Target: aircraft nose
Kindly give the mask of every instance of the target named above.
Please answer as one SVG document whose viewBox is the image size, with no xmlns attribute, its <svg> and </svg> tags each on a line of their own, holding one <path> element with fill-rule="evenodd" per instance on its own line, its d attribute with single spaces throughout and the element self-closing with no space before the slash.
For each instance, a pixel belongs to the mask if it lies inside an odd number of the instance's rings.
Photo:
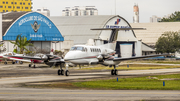
<svg viewBox="0 0 180 101">
<path fill-rule="evenodd" d="M 71 56 L 70 52 L 69 52 L 65 55 L 64 60 L 67 61 L 72 58 L 72 54 Z"/>
</svg>

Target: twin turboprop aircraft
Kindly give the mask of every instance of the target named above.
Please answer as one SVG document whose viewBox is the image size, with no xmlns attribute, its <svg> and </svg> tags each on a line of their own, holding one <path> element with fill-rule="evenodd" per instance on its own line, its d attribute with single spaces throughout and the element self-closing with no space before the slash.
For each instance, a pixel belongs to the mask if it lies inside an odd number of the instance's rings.
<svg viewBox="0 0 180 101">
<path fill-rule="evenodd" d="M 138 59 L 154 57 L 163 56 L 167 55 L 169 54 L 154 55 L 142 56 L 123 58 L 116 58 L 113 56 L 116 52 L 115 50 L 116 42 L 119 30 L 146 30 L 143 28 L 101 28 L 97 29 L 91 29 L 94 30 L 111 30 L 111 34 L 109 40 L 107 44 L 96 46 L 78 45 L 73 46 L 70 50 L 65 56 L 64 59 L 55 55 L 44 55 L 46 54 L 36 55 L 32 57 L 30 56 L 7 56 L 10 57 L 15 57 L 21 59 L 29 59 L 30 63 L 31 62 L 29 65 L 30 68 L 33 63 L 35 68 L 35 63 L 44 63 L 50 66 L 60 66 L 60 68 L 58 71 L 58 75 L 64 75 L 69 76 L 69 70 L 68 72 L 69 63 L 77 65 L 89 64 L 87 65 L 96 64 L 100 64 L 111 67 L 113 66 L 115 68 L 111 70 L 111 75 L 118 75 L 118 70 L 116 69 L 116 65 L 117 65 L 122 61 Z M 66 65 L 66 69 L 65 72 L 62 68 L 65 63 Z"/>
<path fill-rule="evenodd" d="M 100 28 L 98 29 L 90 29 L 93 30 L 111 30 L 111 34 L 109 40 L 107 44 L 96 46 L 76 45 L 71 48 L 69 52 L 65 55 L 64 59 L 66 63 L 66 68 L 65 75 L 67 76 L 69 75 L 68 66 L 68 62 L 69 62 L 73 64 L 79 65 L 86 64 L 90 65 L 93 64 L 100 64 L 111 67 L 113 66 L 115 68 L 111 70 L 111 75 L 118 75 L 118 70 L 116 69 L 116 65 L 117 65 L 122 61 L 138 59 L 154 57 L 163 56 L 168 54 L 155 55 L 139 56 L 135 57 L 121 58 L 116 58 L 112 55 L 116 53 L 115 49 L 117 37 L 118 35 L 118 31 L 121 30 L 145 30 L 145 28 Z M 58 75 L 63 75 L 62 72 L 63 70 L 61 69 L 59 70 L 58 71 Z"/>
</svg>

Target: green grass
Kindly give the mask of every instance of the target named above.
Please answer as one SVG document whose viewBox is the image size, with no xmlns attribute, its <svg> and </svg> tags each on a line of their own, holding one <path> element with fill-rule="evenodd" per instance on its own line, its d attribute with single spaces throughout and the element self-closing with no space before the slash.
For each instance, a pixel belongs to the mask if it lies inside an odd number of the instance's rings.
<svg viewBox="0 0 180 101">
<path fill-rule="evenodd" d="M 128 69 L 127 65 L 121 65 L 115 69 L 119 69 L 122 70 L 120 69 L 127 70 L 141 70 L 156 69 L 161 69 L 176 68 L 180 68 L 180 66 L 170 65 L 153 65 L 139 64 L 130 64 Z M 114 67 L 110 68 L 108 66 L 96 65 L 98 66 L 90 67 L 82 68 L 79 70 L 98 70 L 107 69 L 111 69 Z"/>
<path fill-rule="evenodd" d="M 123 78 L 118 80 L 118 82 L 117 83 L 117 79 L 103 80 L 98 80 L 83 82 L 76 82 L 72 84 L 80 88 L 97 89 L 102 89 L 119 90 L 180 90 L 180 80 L 176 80 L 165 81 L 165 86 L 163 86 L 163 82 L 162 80 L 152 79 L 147 79 L 147 77 L 140 77 L 136 78 Z M 166 75 L 152 76 L 154 77 L 158 77 L 159 79 L 168 78 L 178 78 L 180 79 L 180 74 L 175 74 L 171 75 Z"/>
<path fill-rule="evenodd" d="M 81 79 L 80 82 L 61 82 L 57 83 L 41 84 L 36 84 L 30 85 L 22 84 L 21 86 L 25 87 L 40 88 L 58 88 L 75 89 L 93 89 L 110 90 L 180 90 L 180 80 L 173 80 L 165 81 L 165 86 L 163 86 L 163 81 L 159 79 L 169 78 L 176 78 L 180 79 L 180 74 L 172 74 L 170 75 L 166 75 L 150 76 L 153 77 L 157 77 L 158 79 L 149 79 L 148 80 L 149 76 L 143 77 L 125 78 L 119 78 L 118 82 L 117 83 L 117 78 L 113 79 L 107 79 L 109 78 L 102 80 L 93 80 L 89 81 Z"/>
<path fill-rule="evenodd" d="M 180 60 L 134 60 L 130 61 L 126 61 L 122 63 L 153 63 L 166 64 L 180 64 Z"/>
</svg>

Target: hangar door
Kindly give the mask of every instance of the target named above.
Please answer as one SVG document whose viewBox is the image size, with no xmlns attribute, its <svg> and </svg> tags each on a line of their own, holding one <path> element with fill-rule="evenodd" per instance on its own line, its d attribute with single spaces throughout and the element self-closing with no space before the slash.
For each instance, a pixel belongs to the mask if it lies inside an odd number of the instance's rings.
<svg viewBox="0 0 180 101">
<path fill-rule="evenodd" d="M 120 44 L 120 49 L 121 57 L 124 58 L 128 57 L 132 57 L 132 44 Z"/>
<path fill-rule="evenodd" d="M 38 52 L 50 52 L 51 48 L 51 42 L 43 41 L 36 41 L 31 43 L 35 44 L 34 45 L 35 50 Z"/>
</svg>

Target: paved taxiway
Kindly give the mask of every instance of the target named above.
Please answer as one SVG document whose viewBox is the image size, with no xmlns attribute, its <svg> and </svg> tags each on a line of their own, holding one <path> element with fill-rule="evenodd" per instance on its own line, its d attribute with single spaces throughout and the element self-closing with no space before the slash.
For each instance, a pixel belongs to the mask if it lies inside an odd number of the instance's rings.
<svg viewBox="0 0 180 101">
<path fill-rule="evenodd" d="M 39 100 L 37 101 L 41 100 L 45 101 L 50 100 L 59 100 L 82 101 L 96 100 L 100 101 L 119 100 L 132 100 L 130 101 L 137 100 L 153 100 L 171 101 L 176 100 L 178 101 L 180 98 L 180 91 L 175 91 L 157 90 L 74 90 L 56 89 L 43 89 L 25 88 L 0 88 L 0 99 L 13 100 Z"/>
<path fill-rule="evenodd" d="M 77 71 L 72 70 L 70 76 L 66 77 L 67 76 L 57 76 L 57 71 L 56 69 L 46 68 L 32 68 L 24 67 L 26 68 L 13 67 L 16 65 L 10 65 L 10 67 L 6 68 L 0 68 L 0 100 L 77 100 L 75 101 L 84 100 L 136 100 L 168 100 L 180 100 L 180 91 L 160 90 L 78 90 L 56 89 L 43 89 L 27 88 L 23 88 L 12 86 L 7 86 L 5 85 L 10 85 L 18 83 L 35 82 L 45 81 L 49 82 L 54 81 L 62 82 L 71 80 L 75 79 L 86 78 L 90 78 L 109 77 L 113 77 L 115 76 L 110 76 L 110 71 L 96 71 L 83 71 L 79 70 Z M 117 77 L 126 76 L 136 76 L 145 74 L 148 75 L 163 73 L 169 73 L 180 72 L 180 68 L 175 68 L 177 69 L 167 69 L 145 70 L 137 70 L 123 71 L 119 71 L 119 76 Z M 22 64 L 21 67 L 23 66 Z"/>
<path fill-rule="evenodd" d="M 89 78 L 106 77 L 115 77 L 110 75 L 110 72 L 92 72 L 88 73 L 75 73 L 69 74 L 71 75 L 67 77 L 65 76 L 52 75 L 36 76 L 20 77 L 3 78 L 0 79 L 0 83 L 1 85 L 4 84 L 10 84 L 19 83 L 34 82 L 51 81 L 62 81 L 67 80 L 80 79 Z M 118 76 L 130 75 L 134 75 L 149 74 L 163 73 L 167 73 L 180 72 L 180 68 L 176 68 L 174 69 L 162 69 L 146 70 L 135 70 L 123 71 L 119 71 L 119 75 Z"/>
</svg>

